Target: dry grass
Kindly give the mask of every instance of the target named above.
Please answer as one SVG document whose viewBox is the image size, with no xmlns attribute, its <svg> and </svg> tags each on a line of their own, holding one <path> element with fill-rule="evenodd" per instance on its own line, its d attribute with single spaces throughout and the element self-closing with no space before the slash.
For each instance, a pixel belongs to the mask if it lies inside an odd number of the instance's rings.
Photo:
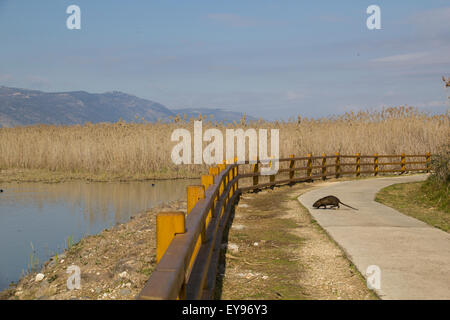
<svg viewBox="0 0 450 320">
<path fill-rule="evenodd" d="M 171 123 L 107 123 L 66 126 L 43 125 L 9 128 L 0 128 L 0 169 L 7 173 L 11 170 L 40 170 L 44 172 L 57 172 L 84 178 L 109 177 L 129 179 L 193 177 L 205 172 L 206 165 L 175 165 L 171 160 L 171 150 L 176 143 L 170 141 L 171 133 L 177 128 L 185 128 L 193 132 L 193 119 L 186 121 L 177 116 Z M 280 157 L 286 157 L 290 154 L 301 156 L 308 154 L 333 154 L 337 152 L 344 154 L 372 154 L 376 152 L 380 154 L 387 154 L 436 152 L 440 145 L 444 144 L 450 135 L 450 119 L 449 114 L 434 116 L 419 113 L 411 108 L 400 107 L 385 109 L 379 112 L 360 112 L 318 119 L 296 118 L 286 122 L 246 121 L 244 116 L 240 123 L 226 124 L 204 119 L 203 124 L 203 131 L 209 128 L 219 128 L 224 134 L 226 128 L 250 128 L 279 129 L 280 137 Z"/>
<path fill-rule="evenodd" d="M 380 202 L 397 210 L 405 214 L 413 217 L 442 230 L 450 233 L 450 212 L 447 207 L 443 208 L 439 208 L 439 200 L 441 200 L 445 197 L 444 201 L 448 201 L 448 190 L 446 194 L 442 191 L 439 195 L 443 194 L 443 197 L 437 200 L 434 194 L 425 189 L 426 182 L 417 182 L 413 183 L 404 183 L 391 185 L 381 190 L 376 197 L 376 201 Z"/>
</svg>

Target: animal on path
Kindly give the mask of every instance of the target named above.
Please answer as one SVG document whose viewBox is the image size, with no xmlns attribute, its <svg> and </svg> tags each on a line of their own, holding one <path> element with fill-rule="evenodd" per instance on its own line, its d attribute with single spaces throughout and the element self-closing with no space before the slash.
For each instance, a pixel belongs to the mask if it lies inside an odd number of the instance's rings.
<svg viewBox="0 0 450 320">
<path fill-rule="evenodd" d="M 325 197 L 324 197 L 316 201 L 313 205 L 314 208 L 318 209 L 323 206 L 326 210 L 327 206 L 328 205 L 329 205 L 333 208 L 337 207 L 338 208 L 339 208 L 339 204 L 341 204 L 355 210 L 359 210 L 348 205 L 343 203 L 336 197 L 332 195 L 330 195 Z"/>
</svg>

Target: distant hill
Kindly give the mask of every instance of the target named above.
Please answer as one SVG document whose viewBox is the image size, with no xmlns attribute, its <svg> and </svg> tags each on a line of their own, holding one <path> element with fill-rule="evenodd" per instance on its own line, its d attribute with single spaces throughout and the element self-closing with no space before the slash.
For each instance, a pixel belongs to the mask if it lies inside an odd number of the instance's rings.
<svg viewBox="0 0 450 320">
<path fill-rule="evenodd" d="M 98 94 L 81 91 L 48 93 L 41 91 L 6 87 L 1 86 L 0 91 L 0 127 L 9 127 L 21 125 L 44 124 L 59 124 L 63 125 L 80 124 L 87 122 L 97 123 L 102 122 L 116 122 L 122 119 L 129 122 L 144 118 L 146 121 L 153 122 L 159 119 L 168 120 L 170 116 L 175 116 L 178 112 L 182 117 L 186 112 L 188 119 L 192 116 L 198 118 L 198 113 L 212 115 L 214 120 L 227 122 L 240 119 L 241 114 L 237 112 L 231 112 L 218 109 L 193 109 L 171 110 L 159 103 L 116 91 Z"/>
<path fill-rule="evenodd" d="M 182 118 L 186 115 L 188 121 L 192 117 L 198 119 L 200 113 L 202 116 L 206 115 L 208 120 L 212 120 L 229 122 L 236 121 L 240 121 L 243 114 L 237 112 L 233 112 L 220 109 L 198 108 L 199 109 L 186 108 L 184 109 L 174 109 L 172 110 L 175 114 L 179 114 Z M 251 116 L 246 115 L 246 120 L 258 120 Z M 212 114 L 212 119 L 211 117 Z"/>
</svg>

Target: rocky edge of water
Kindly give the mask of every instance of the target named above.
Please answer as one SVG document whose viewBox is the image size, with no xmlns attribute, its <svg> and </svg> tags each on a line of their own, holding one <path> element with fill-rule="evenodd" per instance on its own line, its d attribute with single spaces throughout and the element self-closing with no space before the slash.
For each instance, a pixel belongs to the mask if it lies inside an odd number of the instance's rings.
<svg viewBox="0 0 450 320">
<path fill-rule="evenodd" d="M 57 300 L 80 299 L 110 300 L 115 299 L 134 299 L 144 286 L 156 264 L 156 245 L 155 241 L 156 233 L 155 222 L 157 213 L 163 211 L 186 211 L 186 201 L 174 201 L 153 208 L 132 217 L 129 222 L 119 224 L 112 228 L 104 230 L 99 234 L 86 237 L 60 255 L 53 257 L 43 265 L 39 272 L 27 274 L 16 283 L 12 283 L 9 288 L 0 293 L 0 299 L 16 300 L 41 299 Z M 67 283 L 73 272 L 68 273 L 68 268 L 73 265 L 78 266 L 80 270 L 80 289 L 69 289 Z M 72 280 L 70 283 L 75 284 Z"/>
</svg>

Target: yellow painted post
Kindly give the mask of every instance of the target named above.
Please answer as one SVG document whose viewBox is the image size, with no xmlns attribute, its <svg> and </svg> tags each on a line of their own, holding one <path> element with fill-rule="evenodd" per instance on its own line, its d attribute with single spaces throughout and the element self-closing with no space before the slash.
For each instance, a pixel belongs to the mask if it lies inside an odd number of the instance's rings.
<svg viewBox="0 0 450 320">
<path fill-rule="evenodd" d="M 231 169 L 226 176 L 225 174 L 224 185 L 224 192 L 228 186 L 229 182 L 231 181 L 230 177 L 231 173 Z M 228 169 L 227 168 L 227 163 L 229 163 L 229 160 L 225 161 L 224 159 L 223 164 L 225 165 L 224 170 Z M 228 201 L 230 198 L 230 192 L 228 192 L 226 197 L 226 201 L 224 202 L 228 203 Z"/>
<path fill-rule="evenodd" d="M 289 180 L 292 180 L 294 177 L 295 171 L 292 170 L 295 169 L 295 160 L 290 160 L 289 165 L 289 167 L 291 171 L 289 171 Z M 296 156 L 293 154 L 292 154 L 288 157 L 293 158 Z"/>
<path fill-rule="evenodd" d="M 361 159 L 360 157 L 360 153 L 356 153 L 356 176 L 359 177 L 360 177 L 360 163 Z"/>
<path fill-rule="evenodd" d="M 238 167 L 239 169 L 238 158 L 236 157 L 234 157 L 234 162 L 236 165 L 237 166 L 233 169 L 234 173 L 234 177 L 237 177 L 238 175 Z M 234 186 L 234 192 L 236 192 L 238 188 L 238 184 L 239 182 L 238 180 Z"/>
<path fill-rule="evenodd" d="M 209 174 L 214 176 L 214 177 L 218 175 L 219 173 L 219 168 L 217 167 L 210 167 L 209 170 Z"/>
<path fill-rule="evenodd" d="M 206 191 L 210 185 L 212 185 L 214 182 L 214 176 L 212 175 L 202 175 L 201 178 L 201 184 L 204 186 L 205 190 Z"/>
<path fill-rule="evenodd" d="M 227 183 L 227 177 L 225 176 L 220 185 L 220 197 L 224 191 L 225 188 Z M 225 171 L 226 166 L 225 164 L 218 164 L 219 170 L 221 173 L 224 169 Z"/>
<path fill-rule="evenodd" d="M 336 163 L 335 174 L 336 178 L 339 178 L 340 176 L 340 153 L 338 152 L 336 152 Z"/>
<path fill-rule="evenodd" d="M 209 173 L 211 176 L 212 174 L 214 178 L 218 175 L 220 171 L 219 167 L 212 167 L 210 168 L 209 169 Z M 220 197 L 220 192 L 219 192 L 216 197 L 215 201 L 214 202 L 214 208 L 216 204 Z"/>
<path fill-rule="evenodd" d="M 327 170 L 326 164 L 327 165 L 326 159 L 326 155 L 324 152 L 322 155 L 322 179 L 325 180 L 326 180 Z"/>
<path fill-rule="evenodd" d="M 275 182 L 275 175 L 270 175 L 269 178 L 269 180 L 271 183 Z M 271 169 L 272 165 L 272 161 L 269 161 L 269 166 Z M 273 188 L 273 185 L 272 186 Z"/>
<path fill-rule="evenodd" d="M 378 174 L 379 167 L 378 162 L 379 164 L 378 159 L 378 153 L 375 153 L 374 156 L 374 175 L 377 176 Z"/>
<path fill-rule="evenodd" d="M 309 153 L 307 155 L 308 158 L 307 163 L 307 176 L 310 177 L 312 176 L 312 158 L 311 160 L 312 155 L 313 154 Z"/>
<path fill-rule="evenodd" d="M 428 173 L 430 172 L 431 164 L 431 154 L 432 153 L 428 152 L 426 154 L 426 172 Z"/>
<path fill-rule="evenodd" d="M 188 215 L 195 206 L 199 200 L 205 198 L 205 189 L 203 185 L 193 185 L 187 187 L 187 213 Z M 190 259 L 189 268 L 190 269 L 194 262 L 197 254 L 199 250 L 202 243 L 206 242 L 206 226 L 204 223 L 201 227 L 201 232 L 200 236 L 197 240 L 193 253 Z"/>
<path fill-rule="evenodd" d="M 187 187 L 187 213 L 188 215 L 195 206 L 200 199 L 204 199 L 205 195 L 205 187 L 202 185 L 193 185 Z M 200 239 L 203 243 L 206 239 L 206 226 L 204 225 L 203 224 Z"/>
<path fill-rule="evenodd" d="M 233 181 L 234 175 L 234 168 L 233 168 L 231 169 L 230 170 L 228 176 L 228 180 L 231 184 L 232 179 Z M 231 186 L 230 191 L 228 194 L 228 198 L 229 200 L 232 196 L 234 192 L 234 186 Z M 231 165 L 233 164 L 233 160 L 230 159 L 229 162 L 230 166 Z"/>
<path fill-rule="evenodd" d="M 210 175 L 202 175 L 201 178 L 201 184 L 204 186 L 205 190 L 206 191 L 210 185 L 214 184 L 214 176 Z M 210 209 L 206 219 L 205 224 L 207 226 L 212 217 L 212 215 L 214 211 L 215 201 L 214 201 L 212 205 L 211 209 Z"/>
<path fill-rule="evenodd" d="M 187 187 L 187 214 L 189 214 L 199 200 L 204 198 L 205 196 L 205 189 L 203 185 L 192 185 Z"/>
<path fill-rule="evenodd" d="M 175 236 L 177 234 L 185 233 L 185 214 L 182 212 L 162 212 L 157 214 L 156 221 L 156 261 L 158 264 Z"/>
<path fill-rule="evenodd" d="M 406 160 L 405 153 L 402 153 L 401 156 L 401 168 L 402 172 L 400 173 L 404 174 L 406 171 Z"/>
<path fill-rule="evenodd" d="M 259 172 L 259 163 L 257 159 L 257 163 L 253 164 L 253 172 L 254 174 L 258 174 Z M 255 176 L 253 176 L 253 186 L 255 186 L 259 184 L 259 176 L 257 175 Z"/>
</svg>

